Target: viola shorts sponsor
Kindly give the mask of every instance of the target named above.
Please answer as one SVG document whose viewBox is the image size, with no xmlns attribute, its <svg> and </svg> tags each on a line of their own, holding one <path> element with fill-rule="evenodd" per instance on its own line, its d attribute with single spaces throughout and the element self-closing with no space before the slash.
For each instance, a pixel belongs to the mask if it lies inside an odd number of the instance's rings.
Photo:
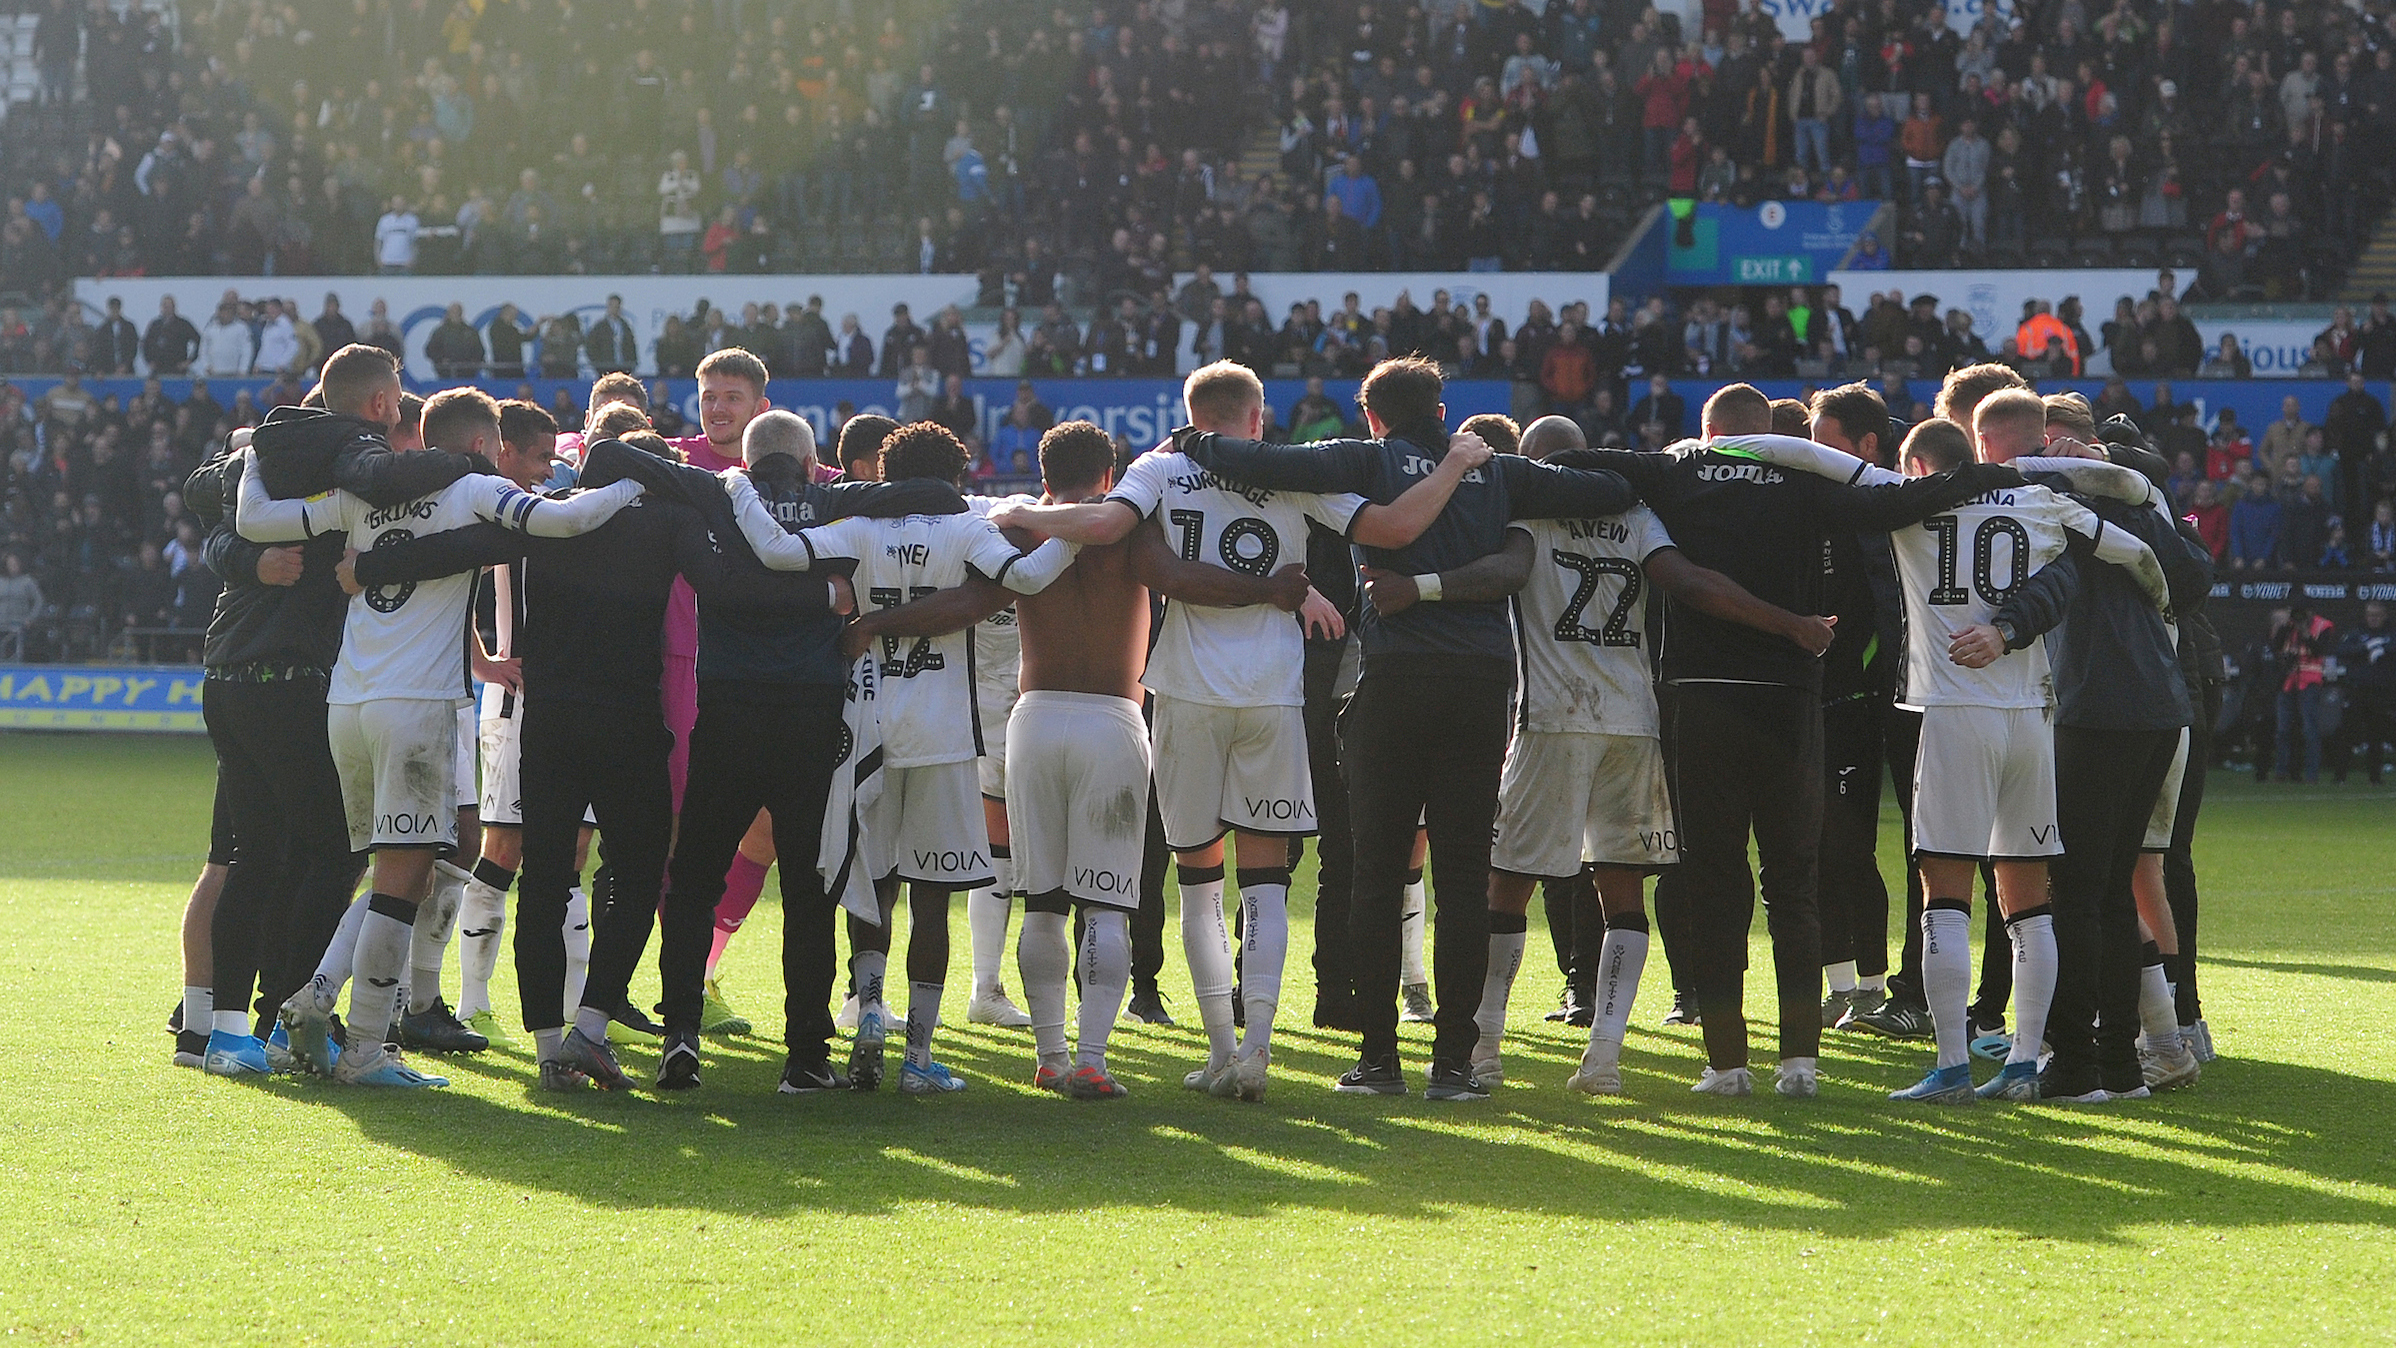
<svg viewBox="0 0 2396 1348">
<path fill-rule="evenodd" d="M 1101 694 L 1035 691 L 1022 694 L 1009 721 L 1006 796 L 1015 892 L 1030 896 L 1062 891 L 1076 900 L 1129 909 L 1139 906 L 1138 882 L 1146 836 L 1150 746 L 1137 703 Z"/>
<path fill-rule="evenodd" d="M 1643 868 L 1672 864 L 1678 860 L 1678 838 L 1666 786 L 1659 741 L 1650 736 L 1526 731 L 1516 734 L 1502 772 L 1492 866 L 1519 875 L 1558 877 L 1576 875 L 1584 863 Z"/>
<path fill-rule="evenodd" d="M 458 707 L 450 700 L 380 699 L 354 704 L 336 704 L 328 707 L 328 737 L 341 787 L 351 847 L 357 850 L 403 846 L 432 846 L 454 851 L 458 802 Z"/>
<path fill-rule="evenodd" d="M 1158 803 L 1169 845 L 1176 850 L 1200 849 L 1233 829 L 1261 834 L 1304 836 L 1318 831 L 1301 706 L 1222 707 L 1157 694 L 1154 705 L 1153 745 Z"/>
<path fill-rule="evenodd" d="M 883 770 L 883 791 L 868 809 L 867 830 L 880 854 L 891 860 L 885 873 L 910 882 L 961 889 L 991 884 L 994 873 L 975 760 L 967 759 L 949 763 Z"/>
</svg>

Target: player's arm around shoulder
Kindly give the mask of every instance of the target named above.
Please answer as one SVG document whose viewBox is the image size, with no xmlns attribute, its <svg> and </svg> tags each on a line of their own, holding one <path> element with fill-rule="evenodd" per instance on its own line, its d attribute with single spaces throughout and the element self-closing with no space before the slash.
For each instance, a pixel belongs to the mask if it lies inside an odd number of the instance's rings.
<svg viewBox="0 0 2396 1348">
<path fill-rule="evenodd" d="M 841 644 L 844 655 L 852 661 L 865 653 L 873 641 L 881 638 L 938 637 L 965 630 L 1015 601 L 1015 592 L 980 575 L 969 575 L 963 585 L 945 588 L 923 598 L 886 608 L 876 608 L 859 616 L 842 630 Z"/>
<path fill-rule="evenodd" d="M 1132 574 L 1140 584 L 1181 603 L 1202 607 L 1235 608 L 1267 603 L 1285 611 L 1298 611 L 1312 591 L 1303 565 L 1292 564 L 1265 578 L 1210 564 L 1186 560 L 1170 547 L 1159 525 L 1151 522 L 1133 531 L 1124 546 Z"/>
<path fill-rule="evenodd" d="M 1644 574 L 1668 597 L 1707 615 L 1785 639 L 1818 657 L 1829 648 L 1835 633 L 1836 616 L 1798 614 L 1757 597 L 1731 577 L 1695 562 L 1667 541 L 1643 560 Z"/>
<path fill-rule="evenodd" d="M 1526 528 L 1509 528 L 1502 548 L 1464 565 L 1444 572 L 1407 575 L 1371 567 L 1358 568 L 1364 598 L 1382 617 L 1393 617 L 1420 602 L 1495 602 L 1517 593 L 1529 580 L 1536 558 L 1536 540 Z"/>
<path fill-rule="evenodd" d="M 1509 516 L 1515 520 L 1575 518 L 1594 518 L 1618 514 L 1638 503 L 1639 495 L 1630 478 L 1609 469 L 1572 468 L 1512 455 L 1497 456 L 1491 461 L 1506 486 Z"/>
<path fill-rule="evenodd" d="M 1487 465 L 1494 456 L 1490 447 L 1477 435 L 1467 432 L 1452 437 L 1447 450 L 1433 470 L 1386 506 L 1365 502 L 1351 514 L 1346 531 L 1355 542 L 1386 550 L 1402 549 L 1416 541 L 1445 510 L 1458 486 Z"/>
<path fill-rule="evenodd" d="M 360 504 L 358 499 L 339 489 L 311 498 L 278 500 L 269 496 L 261 475 L 255 468 L 253 448 L 240 450 L 240 479 L 232 523 L 240 537 L 252 543 L 270 544 L 300 542 L 319 534 L 347 530 L 350 526 L 352 505 Z"/>
<path fill-rule="evenodd" d="M 1389 452 L 1379 441 L 1321 440 L 1302 446 L 1285 446 L 1235 439 L 1185 426 L 1172 434 L 1171 446 L 1200 466 L 1224 478 L 1266 489 L 1323 493 L 1351 492 L 1372 497 L 1384 481 Z"/>
<path fill-rule="evenodd" d="M 484 475 L 462 480 L 474 484 L 474 512 L 485 520 L 537 538 L 571 538 L 600 527 L 643 494 L 643 487 L 630 478 L 601 488 L 574 491 L 555 499 L 521 488 L 505 478 Z"/>
</svg>

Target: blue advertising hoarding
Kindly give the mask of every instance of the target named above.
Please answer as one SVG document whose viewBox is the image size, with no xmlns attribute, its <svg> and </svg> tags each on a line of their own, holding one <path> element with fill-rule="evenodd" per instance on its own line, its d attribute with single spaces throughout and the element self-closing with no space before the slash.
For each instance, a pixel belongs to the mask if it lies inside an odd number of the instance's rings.
<svg viewBox="0 0 2396 1348">
<path fill-rule="evenodd" d="M 1685 247 L 1680 220 L 1671 221 L 1666 277 L 1673 285 L 1807 285 L 1820 283 L 1832 270 L 1839 268 L 1881 207 L 1878 201 L 1833 202 L 1768 200 L 1749 208 L 1705 201 L 1690 205 Z"/>
<path fill-rule="evenodd" d="M 202 671 L 196 666 L 109 666 L 0 664 L 0 729 L 93 730 L 204 733 L 202 713 Z"/>
</svg>

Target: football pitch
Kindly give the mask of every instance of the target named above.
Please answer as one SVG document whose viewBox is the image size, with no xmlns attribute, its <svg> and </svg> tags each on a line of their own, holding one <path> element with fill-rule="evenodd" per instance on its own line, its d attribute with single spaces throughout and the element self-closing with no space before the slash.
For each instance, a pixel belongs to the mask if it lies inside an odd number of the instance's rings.
<svg viewBox="0 0 2396 1348">
<path fill-rule="evenodd" d="M 1508 1081 L 1487 1104 L 1438 1104 L 1420 1098 L 1428 1027 L 1406 1027 L 1409 1098 L 1335 1096 L 1351 1042 L 1307 1029 L 1310 878 L 1293 891 L 1292 987 L 1267 1103 L 1251 1106 L 1184 1093 L 1179 1080 L 1205 1053 L 1171 924 L 1165 990 L 1184 1028 L 1119 1027 L 1111 1055 L 1130 1099 L 1079 1103 L 1032 1091 L 1028 1032 L 946 1026 L 938 1052 L 972 1082 L 962 1097 L 779 1096 L 779 907 L 765 902 L 726 960 L 729 991 L 768 1036 L 710 1043 L 705 1088 L 687 1097 L 537 1095 L 528 1052 L 446 1060 L 449 1091 L 382 1094 L 303 1079 L 237 1084 L 169 1066 L 180 910 L 205 848 L 213 764 L 203 739 L 0 735 L 0 1232 L 0 1339 L 32 1343 L 1352 1343 L 2210 1342 L 2347 1343 L 2396 1339 L 2396 913 L 2396 790 L 2271 786 L 2217 773 L 2198 842 L 2206 1012 L 2222 1057 L 2192 1090 L 2100 1107 L 1897 1108 L 1882 1096 L 1920 1076 L 1926 1048 L 1830 1034 L 1819 1101 L 1696 1098 L 1697 1031 L 1658 1027 L 1670 992 L 1658 957 L 1634 1018 L 1621 1100 L 1567 1094 L 1581 1033 L 1538 1021 L 1559 983 L 1537 914 L 1507 1046 Z M 947 1008 L 960 1020 L 967 978 L 961 916 Z M 1749 1005 L 1770 993 L 1759 918 Z M 513 973 L 504 958 L 495 1000 L 514 1025 Z M 626 1066 L 646 1080 L 655 1056 L 632 1048 Z"/>
</svg>

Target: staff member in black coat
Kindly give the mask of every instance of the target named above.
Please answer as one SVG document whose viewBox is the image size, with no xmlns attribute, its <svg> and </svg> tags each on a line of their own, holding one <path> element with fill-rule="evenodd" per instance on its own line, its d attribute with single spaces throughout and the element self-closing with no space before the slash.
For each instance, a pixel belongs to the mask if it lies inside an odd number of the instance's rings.
<svg viewBox="0 0 2396 1348">
<path fill-rule="evenodd" d="M 1778 985 L 1781 1095 L 1805 1097 L 1817 1094 L 1822 944 L 1817 873 L 1823 801 L 1823 732 L 1820 661 L 1791 641 L 1668 603 L 1661 655 L 1665 751 L 1681 833 L 1682 862 L 1658 880 L 1655 911 L 1676 979 L 1698 1003 L 1709 1062 L 1696 1090 L 1734 1096 L 1752 1093 L 1742 987 L 1755 890 L 1746 855 L 1751 832 L 1758 848 Z M 1690 561 L 1723 572 L 1765 601 L 1800 614 L 1823 611 L 1823 537 L 1831 529 L 1882 531 L 1989 489 L 1992 477 L 2019 482 L 2013 470 L 1980 465 L 1884 487 L 1850 487 L 1769 467 L 1719 439 L 1770 432 L 1771 404 L 1750 384 L 1720 389 L 1703 407 L 1704 443 L 1661 455 L 1603 451 L 1592 459 L 1630 479 Z"/>
</svg>

